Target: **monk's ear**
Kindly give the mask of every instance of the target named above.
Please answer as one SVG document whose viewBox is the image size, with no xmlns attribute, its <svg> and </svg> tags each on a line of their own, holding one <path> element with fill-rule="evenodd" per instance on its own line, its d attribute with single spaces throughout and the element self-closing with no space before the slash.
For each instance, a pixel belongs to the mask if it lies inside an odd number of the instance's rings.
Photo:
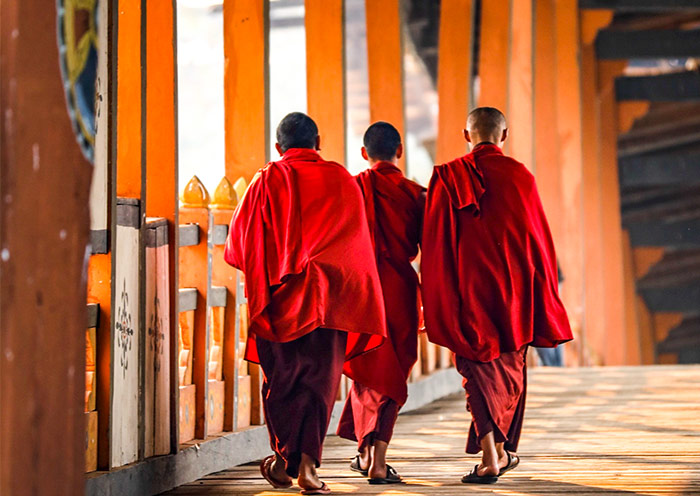
<svg viewBox="0 0 700 496">
<path fill-rule="evenodd" d="M 316 139 L 316 143 L 315 147 L 316 151 L 320 151 L 321 149 L 321 139 L 320 135 L 317 135 Z"/>
<path fill-rule="evenodd" d="M 473 142 L 471 140 L 471 138 L 469 132 L 467 129 L 463 129 L 463 133 L 465 140 L 469 143 Z"/>
<path fill-rule="evenodd" d="M 281 157 L 282 156 L 284 155 L 284 152 L 280 144 L 279 143 L 275 143 L 275 148 Z"/>
<path fill-rule="evenodd" d="M 501 143 L 505 142 L 508 136 L 508 128 L 506 128 L 505 130 L 504 128 L 501 138 Z"/>
<path fill-rule="evenodd" d="M 402 157 L 404 150 L 403 144 L 401 143 L 400 143 L 397 148 L 396 154 L 396 158 L 399 159 Z"/>
<path fill-rule="evenodd" d="M 363 145 L 361 148 L 361 154 L 364 160 L 369 161 L 369 157 L 366 149 Z"/>
</svg>

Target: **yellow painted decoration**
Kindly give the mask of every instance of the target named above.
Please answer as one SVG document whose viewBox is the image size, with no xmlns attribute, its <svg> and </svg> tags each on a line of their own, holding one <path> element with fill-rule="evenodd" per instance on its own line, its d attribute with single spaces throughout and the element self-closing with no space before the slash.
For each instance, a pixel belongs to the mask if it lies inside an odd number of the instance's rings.
<svg viewBox="0 0 700 496">
<path fill-rule="evenodd" d="M 236 194 L 229 180 L 225 177 L 223 177 L 216 189 L 214 193 L 213 201 L 210 208 L 217 209 L 234 209 L 237 203 L 236 198 Z"/>
<path fill-rule="evenodd" d="M 233 187 L 235 191 L 238 202 L 240 202 L 247 188 L 247 183 L 244 177 L 240 177 L 235 183 Z"/>
<path fill-rule="evenodd" d="M 187 184 L 180 196 L 181 206 L 187 208 L 206 208 L 210 202 L 210 197 L 208 192 L 197 176 L 195 175 Z"/>
</svg>

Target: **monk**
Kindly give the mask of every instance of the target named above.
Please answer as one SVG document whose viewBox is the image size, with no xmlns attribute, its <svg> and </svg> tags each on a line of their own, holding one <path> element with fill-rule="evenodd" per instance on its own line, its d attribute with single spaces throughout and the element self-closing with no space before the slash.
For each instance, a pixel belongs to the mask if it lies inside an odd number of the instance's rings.
<svg viewBox="0 0 700 496">
<path fill-rule="evenodd" d="M 464 136 L 472 152 L 447 164 L 436 165 L 428 188 L 422 247 L 422 272 L 424 314 L 429 340 L 454 351 L 457 370 L 463 375 L 468 408 L 472 417 L 466 450 L 470 455 L 482 452 L 482 461 L 461 479 L 465 483 L 495 483 L 501 475 L 517 466 L 520 460 L 516 453 L 522 426 L 526 393 L 525 355 L 528 346 L 554 347 L 573 338 L 567 316 L 558 294 L 556 257 L 552 239 L 533 177 L 524 165 L 503 154 L 501 148 L 508 135 L 505 116 L 496 108 L 482 107 L 469 113 Z"/>
<path fill-rule="evenodd" d="M 356 378 L 347 397 L 337 432 L 343 438 L 358 442 L 358 454 L 351 463 L 351 469 L 369 477 L 369 484 L 385 484 L 401 482 L 401 478 L 391 466 L 386 464 L 386 454 L 400 407 L 405 403 L 407 396 L 406 382 L 411 369 L 417 359 L 417 336 L 419 320 L 419 287 L 417 274 L 411 263 L 418 253 L 425 200 L 425 188 L 406 178 L 397 166 L 398 159 L 404 154 L 399 132 L 388 122 L 376 122 L 367 129 L 363 139 L 362 156 L 371 166 L 356 177 L 364 197 L 367 220 L 373 243 L 384 299 L 386 316 L 387 340 L 382 346 L 348 362 L 345 367 L 347 374 Z"/>
<path fill-rule="evenodd" d="M 316 471 L 322 461 L 322 446 L 329 424 L 345 361 L 381 345 L 386 334 L 383 298 L 368 226 L 364 218 L 364 200 L 356 181 L 341 165 L 323 160 L 319 154 L 320 139 L 315 122 L 304 114 L 296 112 L 286 116 L 278 125 L 276 148 L 282 159 L 268 164 L 255 175 L 232 218 L 224 255 L 226 261 L 244 272 L 249 316 L 249 333 L 246 351 L 246 360 L 260 363 L 264 377 L 262 389 L 264 411 L 273 455 L 264 459 L 260 467 L 262 475 L 275 488 L 291 487 L 294 477 L 304 494 L 329 494 L 331 489 L 318 478 Z"/>
</svg>

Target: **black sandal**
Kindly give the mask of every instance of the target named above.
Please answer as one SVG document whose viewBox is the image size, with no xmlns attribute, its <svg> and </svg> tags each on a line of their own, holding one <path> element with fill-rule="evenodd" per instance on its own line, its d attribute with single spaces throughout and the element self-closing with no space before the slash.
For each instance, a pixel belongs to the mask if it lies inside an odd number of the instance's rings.
<svg viewBox="0 0 700 496">
<path fill-rule="evenodd" d="M 487 475 L 479 476 L 478 473 L 479 464 L 477 464 L 471 472 L 463 476 L 461 480 L 462 483 L 487 484 L 492 484 L 498 482 L 498 476 L 491 475 Z"/>
<path fill-rule="evenodd" d="M 360 456 L 358 453 L 352 460 L 350 464 L 350 469 L 355 472 L 357 472 L 363 475 L 363 476 L 367 476 L 368 474 L 368 469 L 362 469 L 360 463 Z"/>
<path fill-rule="evenodd" d="M 506 466 L 500 469 L 499 476 L 500 476 L 511 470 L 515 468 L 519 465 L 520 461 L 519 457 L 517 454 L 506 451 L 507 456 L 508 458 L 508 462 Z"/>
<path fill-rule="evenodd" d="M 387 464 L 387 470 L 386 477 L 382 478 L 369 478 L 369 484 L 375 485 L 386 484 L 395 484 L 403 482 L 401 478 L 394 468 Z"/>
</svg>

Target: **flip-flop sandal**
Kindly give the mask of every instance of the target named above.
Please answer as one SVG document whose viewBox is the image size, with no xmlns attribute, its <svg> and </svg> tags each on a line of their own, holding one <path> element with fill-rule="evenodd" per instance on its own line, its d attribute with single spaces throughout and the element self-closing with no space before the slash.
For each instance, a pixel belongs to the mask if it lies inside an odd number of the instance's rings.
<svg viewBox="0 0 700 496">
<path fill-rule="evenodd" d="M 302 489 L 300 493 L 303 495 L 324 495 L 331 494 L 331 490 L 328 485 L 324 482 L 322 482 L 322 486 L 320 488 L 308 489 Z"/>
<path fill-rule="evenodd" d="M 498 476 L 489 475 L 479 476 L 478 471 L 479 465 L 477 464 L 471 472 L 462 477 L 461 482 L 463 483 L 486 484 L 492 484 L 498 482 Z"/>
<path fill-rule="evenodd" d="M 382 484 L 395 484 L 403 482 L 401 478 L 394 468 L 387 464 L 387 472 L 386 477 L 382 478 L 369 478 L 369 484 L 377 485 Z"/>
<path fill-rule="evenodd" d="M 350 469 L 355 472 L 357 472 L 363 475 L 363 476 L 367 476 L 368 474 L 368 469 L 362 469 L 360 465 L 360 455 L 356 455 L 352 460 L 350 464 Z"/>
<path fill-rule="evenodd" d="M 290 487 L 294 484 L 291 481 L 287 482 L 281 482 L 273 478 L 270 472 L 271 466 L 275 459 L 275 455 L 270 455 L 263 459 L 260 464 L 260 472 L 267 482 L 271 485 L 276 489 L 285 489 Z"/>
<path fill-rule="evenodd" d="M 508 458 L 508 462 L 506 466 L 500 469 L 499 476 L 500 476 L 511 470 L 515 468 L 519 465 L 520 461 L 519 456 L 506 450 L 506 453 Z"/>
</svg>

